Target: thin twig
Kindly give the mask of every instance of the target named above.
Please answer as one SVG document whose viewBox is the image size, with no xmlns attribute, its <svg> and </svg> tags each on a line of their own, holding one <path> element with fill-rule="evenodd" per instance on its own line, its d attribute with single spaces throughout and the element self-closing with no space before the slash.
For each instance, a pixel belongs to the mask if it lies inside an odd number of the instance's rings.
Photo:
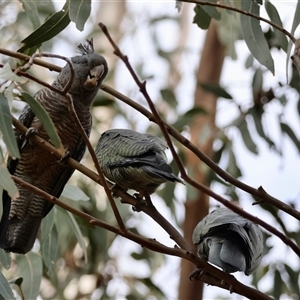
<svg viewBox="0 0 300 300">
<path fill-rule="evenodd" d="M 122 231 L 121 229 L 111 225 L 110 224 L 93 217 L 68 205 L 51 195 L 15 176 L 12 176 L 13 180 L 25 188 L 32 191 L 47 201 L 57 205 L 88 222 L 89 224 L 101 227 L 111 231 L 137 243 L 151 250 L 165 254 L 180 257 L 190 261 L 206 272 L 214 276 L 210 278 L 207 277 L 207 283 L 218 286 L 224 289 L 228 290 L 232 287 L 232 291 L 249 298 L 256 300 L 272 300 L 271 298 L 256 290 L 241 283 L 233 276 L 211 265 L 204 260 L 185 250 L 175 247 L 174 248 L 168 247 L 152 239 L 145 238 L 134 233 L 128 230 Z M 202 281 L 206 282 L 204 277 Z"/>
<path fill-rule="evenodd" d="M 188 140 L 184 137 L 174 128 L 165 123 L 164 123 L 168 130 L 171 135 L 188 148 L 194 153 L 205 163 L 220 176 L 225 180 L 247 192 L 262 199 L 267 202 L 286 212 L 291 215 L 300 220 L 300 213 L 288 205 L 273 197 L 266 193 L 262 187 L 255 189 L 241 182 L 233 177 L 222 169 L 203 153 L 194 145 Z M 106 91 L 114 96 L 130 105 L 139 111 L 146 116 L 151 121 L 157 122 L 154 116 L 147 110 L 132 100 L 111 88 L 104 84 L 102 84 L 102 89 Z M 42 66 L 49 67 L 54 70 L 59 71 L 61 70 L 61 68 L 51 64 L 46 63 L 35 59 L 34 62 Z M 235 207 L 230 207 L 230 203 L 224 198 L 220 201 L 226 206 L 230 208 L 235 209 Z M 274 228 L 271 232 L 278 236 L 283 234 Z M 298 254 L 298 249 L 294 247 L 294 243 L 290 240 L 292 242 L 291 246 Z M 14 57 L 20 58 L 19 55 L 21 53 L 9 53 L 12 54 L 16 54 Z M 94 179 L 96 182 L 101 183 L 101 178 Z M 30 57 L 25 56 L 22 54 L 22 59 L 29 59 Z M 191 178 L 187 177 L 183 174 L 187 181 L 193 180 Z M 268 230 L 264 224 L 260 224 Z M 283 242 L 290 244 L 288 240 Z M 77 166 L 78 170 L 80 169 L 80 166 Z M 244 212 L 242 210 L 241 214 L 242 216 Z M 201 186 L 196 187 L 201 189 Z M 86 176 L 92 176 L 90 174 Z M 255 221 L 253 222 L 260 223 Z M 277 235 L 275 232 L 277 231 Z"/>
<path fill-rule="evenodd" d="M 167 132 L 165 123 L 159 115 L 147 91 L 145 86 L 145 82 L 141 82 L 130 64 L 127 56 L 123 54 L 119 48 L 114 42 L 111 37 L 105 25 L 99 22 L 99 25 L 103 32 L 111 43 L 115 53 L 125 64 L 144 97 L 147 101 L 152 112 L 155 120 L 158 125 L 163 133 L 172 152 L 174 158 L 180 171 L 182 178 L 194 187 L 212 197 L 221 203 L 235 212 L 248 219 L 260 225 L 278 237 L 286 244 L 291 247 L 294 252 L 300 257 L 300 248 L 289 238 L 272 226 L 262 220 L 258 218 L 253 216 L 224 198 L 214 192 L 206 186 L 195 181 L 186 174 L 184 167 L 181 161 L 176 152 Z"/>
<path fill-rule="evenodd" d="M 188 250 L 191 252 L 194 250 L 192 248 L 177 230 L 156 210 L 151 210 L 150 208 L 142 206 L 142 210 L 158 223 L 170 236 L 181 248 Z M 102 185 L 102 181 L 98 174 L 95 173 L 77 161 L 70 157 L 67 161 L 70 166 L 79 171 L 97 183 Z M 33 135 L 29 137 L 29 138 L 40 147 L 47 151 L 59 159 L 62 159 L 62 154 L 52 145 L 37 135 Z M 134 206 L 137 206 L 138 200 L 126 193 L 121 190 L 116 188 L 115 192 L 116 196 L 120 197 L 124 202 L 129 203 Z M 12 115 L 13 124 L 20 133 L 26 133 L 29 128 L 26 127 L 15 118 Z M 111 188 L 113 185 L 107 182 L 108 187 Z"/>
<path fill-rule="evenodd" d="M 220 8 L 237 12 L 241 14 L 246 15 L 248 16 L 264 22 L 270 25 L 276 29 L 280 31 L 290 38 L 293 43 L 297 42 L 296 41 L 296 38 L 289 32 L 277 24 L 269 20 L 247 11 L 243 10 L 230 6 L 214 2 L 205 1 L 189 0 L 181 0 L 181 2 L 191 3 L 209 6 L 212 6 Z"/>
<path fill-rule="evenodd" d="M 67 83 L 61 92 L 65 96 L 71 87 L 74 79 L 75 73 L 73 64 L 70 58 L 65 57 L 60 55 L 43 53 L 37 53 L 33 55 L 24 66 L 21 66 L 16 70 L 17 74 L 19 70 L 21 71 L 25 71 L 29 69 L 33 64 L 37 60 L 34 58 L 39 57 L 47 57 L 56 58 L 64 60 L 69 64 L 70 68 L 70 76 Z"/>
<path fill-rule="evenodd" d="M 191 142 L 177 131 L 174 127 L 165 123 L 168 131 L 177 141 L 186 147 L 192 152 L 202 161 L 208 166 L 217 174 L 223 179 L 228 182 L 246 192 L 261 199 L 263 203 L 264 202 L 268 203 L 274 206 L 292 216 L 300 221 L 300 212 L 289 205 L 272 196 L 265 191 L 261 186 L 257 189 L 254 188 L 240 181 L 232 176 L 220 167 L 200 150 Z M 144 107 L 134 101 L 123 94 L 108 86 L 103 84 L 101 88 L 106 92 L 110 94 L 133 108 L 138 111 L 146 117 L 152 122 L 157 123 L 152 113 Z"/>
<path fill-rule="evenodd" d="M 254 188 L 238 180 L 221 168 L 202 152 L 192 143 L 178 132 L 175 128 L 165 123 L 169 133 L 178 141 L 193 152 L 194 154 L 208 166 L 217 174 L 226 181 L 234 185 L 244 191 L 263 200 L 262 202 L 266 202 L 274 206 L 292 216 L 300 221 L 300 212 L 283 202 L 267 193 L 261 186 L 257 189 Z M 101 89 L 112 95 L 135 109 L 147 117 L 151 121 L 157 123 L 152 113 L 126 96 L 105 84 L 101 84 Z M 25 55 L 21 53 L 0 48 L 0 53 L 24 60 L 29 60 L 30 56 Z M 61 71 L 61 67 L 46 62 L 38 59 L 34 59 L 33 62 L 38 65 L 48 68 L 50 70 Z M 25 75 L 21 73 L 17 73 L 19 74 L 40 83 L 56 92 L 61 93 L 60 91 L 44 83 L 44 84 L 39 81 L 29 77 L 29 74 Z M 1 68 L 4 65 L 0 65 Z"/>
<path fill-rule="evenodd" d="M 295 209 L 291 206 L 268 194 L 261 186 L 257 189 L 254 188 L 238 180 L 221 168 L 202 152 L 192 143 L 178 132 L 175 128 L 165 123 L 165 125 L 168 131 L 176 140 L 189 149 L 202 161 L 208 166 L 217 174 L 226 181 L 246 192 L 256 197 L 260 198 L 264 202 L 268 203 L 287 213 L 300 221 L 300 212 Z M 132 100 L 126 96 L 105 84 L 101 84 L 101 89 L 112 95 L 135 109 L 144 115 L 151 121 L 157 123 L 152 113 L 142 106 Z M 28 61 L 31 57 L 24 54 L 0 48 L 0 53 L 20 59 Z M 32 61 L 36 64 L 57 72 L 61 72 L 61 67 L 36 59 Z M 25 75 L 21 73 L 17 73 L 41 84 L 58 93 L 62 92 L 47 84 L 33 78 L 29 74 Z M 0 67 L 4 67 L 1 64 Z"/>
<path fill-rule="evenodd" d="M 75 110 L 73 100 L 70 94 L 67 94 L 66 97 L 67 98 L 69 111 L 86 145 L 91 156 L 98 173 L 100 177 L 102 186 L 103 186 L 115 216 L 120 229 L 126 231 L 126 228 L 124 224 L 118 209 L 112 195 L 111 191 L 108 186 L 102 171 L 100 167 L 94 150 L 85 131 L 82 126 Z"/>
</svg>

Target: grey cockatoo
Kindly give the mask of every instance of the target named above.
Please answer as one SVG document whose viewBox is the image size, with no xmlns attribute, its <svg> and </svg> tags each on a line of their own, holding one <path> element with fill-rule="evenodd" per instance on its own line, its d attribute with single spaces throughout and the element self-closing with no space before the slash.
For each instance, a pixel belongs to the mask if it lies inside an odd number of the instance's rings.
<svg viewBox="0 0 300 300">
<path fill-rule="evenodd" d="M 167 164 L 167 159 L 164 151 L 167 149 L 166 143 L 156 136 L 149 134 L 142 134 L 132 130 L 122 129 L 114 129 L 106 131 L 102 134 L 95 149 L 96 154 L 101 168 L 105 176 L 112 181 L 125 190 L 130 189 L 136 190 L 142 194 L 145 190 L 150 195 L 163 183 L 167 181 L 178 182 L 183 183 L 182 180 L 173 174 L 171 166 Z"/>
<path fill-rule="evenodd" d="M 232 273 L 237 271 L 241 271 L 248 275 L 254 272 L 258 267 L 262 259 L 263 245 L 263 235 L 259 226 L 246 219 L 226 208 L 217 208 L 200 221 L 195 228 L 192 237 L 194 244 L 197 245 L 198 256 L 218 266 L 228 273 Z"/>
<path fill-rule="evenodd" d="M 0 224 L 0 247 L 8 251 L 20 253 L 27 253 L 32 247 L 42 220 L 52 208 L 53 204 L 30 191 L 18 185 L 20 196 L 12 201 L 5 190 L 2 195 L 3 213 Z M 30 183 L 54 196 L 59 197 L 65 185 L 75 170 L 66 163 L 59 163 L 57 158 L 37 145 L 26 139 L 26 136 L 16 132 L 16 137 L 21 155 L 20 159 L 14 160 L 9 156 L 7 166 L 10 173 Z M 74 67 L 74 76 L 71 87 L 68 92 L 72 97 L 76 112 L 85 131 L 89 136 L 92 124 L 90 109 L 93 101 L 108 70 L 106 60 L 100 55 L 94 53 L 92 39 L 84 45 L 78 46 L 81 55 L 70 58 Z M 64 147 L 70 156 L 79 162 L 85 151 L 85 144 L 79 132 L 69 111 L 67 98 L 47 88 L 43 88 L 36 93 L 34 97 L 45 109 L 53 121 Z M 34 130 L 42 138 L 50 140 L 43 126 L 30 107 L 26 106 L 18 119 L 26 126 Z M 66 65 L 51 86 L 63 90 L 70 77 L 70 66 Z"/>
</svg>

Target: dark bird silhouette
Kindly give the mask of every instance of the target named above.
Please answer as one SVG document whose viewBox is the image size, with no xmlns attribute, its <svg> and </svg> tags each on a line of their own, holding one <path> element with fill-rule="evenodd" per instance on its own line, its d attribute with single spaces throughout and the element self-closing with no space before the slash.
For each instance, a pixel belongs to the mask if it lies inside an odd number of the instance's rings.
<svg viewBox="0 0 300 300">
<path fill-rule="evenodd" d="M 53 204 L 17 184 L 19 191 L 19 197 L 12 201 L 5 190 L 2 195 L 3 213 L 0 224 L 0 247 L 8 251 L 24 254 L 31 250 L 34 243 L 42 220 L 52 208 Z M 59 197 L 65 185 L 74 171 L 66 162 L 58 162 L 55 157 L 32 142 L 24 135 L 17 132 L 15 134 L 21 155 L 20 159 L 14 160 L 9 156 L 7 166 L 10 173 L 30 183 L 54 196 Z M 75 73 L 69 93 L 72 97 L 77 115 L 87 135 L 89 136 L 92 124 L 90 109 L 93 101 L 108 70 L 106 60 L 100 55 L 94 53 L 92 40 L 88 40 L 86 44 L 77 46 L 82 55 L 71 57 Z M 34 97 L 45 109 L 54 123 L 61 141 L 69 156 L 78 161 L 82 159 L 86 146 L 69 112 L 67 98 L 47 88 L 43 88 L 36 93 Z M 50 140 L 40 121 L 35 115 L 27 104 L 18 120 L 45 140 Z M 70 66 L 66 65 L 51 86 L 63 90 L 70 77 Z"/>
<path fill-rule="evenodd" d="M 258 268 L 262 258 L 263 246 L 263 233 L 258 225 L 226 208 L 217 208 L 200 221 L 193 231 L 193 243 L 198 246 L 198 256 L 218 266 L 228 273 L 232 273 L 238 271 L 244 272 L 247 276 L 251 274 Z"/>
<path fill-rule="evenodd" d="M 167 158 L 164 151 L 167 147 L 166 143 L 156 136 L 149 134 L 142 134 L 132 130 L 122 129 L 114 129 L 104 132 L 101 136 L 95 150 L 100 166 L 104 174 L 107 178 L 115 183 L 124 190 L 131 189 L 138 191 L 142 196 L 144 192 L 151 194 L 163 183 L 167 181 L 178 182 L 183 183 L 182 180 L 173 174 L 171 166 L 167 164 Z"/>
</svg>

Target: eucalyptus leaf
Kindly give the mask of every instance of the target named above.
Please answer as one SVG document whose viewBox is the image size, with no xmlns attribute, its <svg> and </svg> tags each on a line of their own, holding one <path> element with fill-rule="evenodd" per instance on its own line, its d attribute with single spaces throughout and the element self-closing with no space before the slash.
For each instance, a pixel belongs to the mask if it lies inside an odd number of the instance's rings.
<svg viewBox="0 0 300 300">
<path fill-rule="evenodd" d="M 59 135 L 58 135 L 55 127 L 51 119 L 41 104 L 37 101 L 31 95 L 26 92 L 21 93 L 21 98 L 26 102 L 27 102 L 34 113 L 36 115 L 43 125 L 49 136 L 51 141 L 56 148 L 61 149 L 63 148 Z"/>
<path fill-rule="evenodd" d="M 5 164 L 0 164 L 0 187 L 5 190 L 6 190 L 11 199 L 15 199 L 19 197 L 19 192 L 16 185 L 15 184 L 11 177 L 11 175 L 8 170 L 4 165 Z"/>
<path fill-rule="evenodd" d="M 200 83 L 198 84 L 205 90 L 214 94 L 215 96 L 224 98 L 225 99 L 233 99 L 231 95 L 223 88 L 219 85 L 214 84 Z"/>
<path fill-rule="evenodd" d="M 76 24 L 76 28 L 81 31 L 83 31 L 85 23 L 90 15 L 91 9 L 91 0 L 70 0 L 69 7 L 69 14 L 70 20 L 74 22 Z"/>
<path fill-rule="evenodd" d="M 55 206 L 47 215 L 42 221 L 41 226 L 41 243 L 43 243 L 49 236 L 50 235 L 54 225 L 55 217 L 55 210 L 56 212 Z"/>
<path fill-rule="evenodd" d="M 300 153 L 300 142 L 295 134 L 295 133 L 291 128 L 290 126 L 285 123 L 281 122 L 280 121 L 280 126 L 283 133 L 287 134 L 291 140 L 297 148 Z"/>
<path fill-rule="evenodd" d="M 2 134 L 4 143 L 6 144 L 7 150 L 9 153 L 13 158 L 20 158 L 20 154 L 15 136 L 14 132 L 12 128 L 12 117 L 10 111 L 9 105 L 7 99 L 4 95 L 0 93 L 0 130 Z"/>
<path fill-rule="evenodd" d="M 21 52 L 25 52 L 25 50 L 35 46 L 41 45 L 42 43 L 51 39 L 65 29 L 70 22 L 69 13 L 68 0 L 62 9 L 54 14 L 49 18 L 44 23 L 28 36 L 22 40 L 23 46 L 17 51 Z"/>
<path fill-rule="evenodd" d="M 261 68 L 258 68 L 255 72 L 253 77 L 252 84 L 252 89 L 253 99 L 255 100 L 258 96 L 262 90 L 263 84 L 263 77 Z"/>
<path fill-rule="evenodd" d="M 246 120 L 243 120 L 240 125 L 241 126 L 237 126 L 241 134 L 241 136 L 245 145 L 249 151 L 256 155 L 258 154 L 257 146 L 254 142 L 250 134 Z"/>
<path fill-rule="evenodd" d="M 68 217 L 69 222 L 71 226 L 79 244 L 82 250 L 84 255 L 85 263 L 89 262 L 88 261 L 87 251 L 87 247 L 81 231 L 76 220 L 72 214 L 70 212 L 66 211 L 65 212 L 65 213 Z"/>
<path fill-rule="evenodd" d="M 55 264 L 54 264 L 57 254 L 59 246 L 58 241 L 58 235 L 57 228 L 54 224 L 50 233 L 47 237 L 42 243 L 41 250 L 43 258 L 43 261 L 47 269 L 47 273 L 50 277 L 51 276 L 53 275 L 53 271 Z"/>
<path fill-rule="evenodd" d="M 285 264 L 284 265 L 284 266 L 290 278 L 289 282 L 292 288 L 293 288 L 293 292 L 297 295 L 300 295 L 300 290 L 298 282 L 299 282 L 299 270 L 293 270 L 289 265 Z"/>
<path fill-rule="evenodd" d="M 42 276 L 42 263 L 41 256 L 37 253 L 31 251 L 24 255 L 16 255 L 16 257 L 21 277 L 23 278 L 23 282 L 21 286 L 22 292 L 25 299 L 35 299 L 38 297 Z"/>
<path fill-rule="evenodd" d="M 267 136 L 264 129 L 262 115 L 263 117 L 263 112 L 255 107 L 252 108 L 247 112 L 252 116 L 256 130 L 260 137 L 266 141 L 270 147 L 270 148 L 274 148 L 280 155 L 282 154 L 277 148 L 275 144 L 271 139 L 271 138 Z"/>
<path fill-rule="evenodd" d="M 10 268 L 11 264 L 11 258 L 10 253 L 7 252 L 2 249 L 0 249 L 0 262 L 3 267 L 8 270 Z"/>
<path fill-rule="evenodd" d="M 5 299 L 16 299 L 8 282 L 2 273 L 1 271 L 0 274 L 0 295 Z"/>
<path fill-rule="evenodd" d="M 19 82 L 21 82 L 25 80 L 21 77 L 15 74 L 11 69 L 10 65 L 7 62 L 0 70 L 0 78 L 5 80 L 9 80 Z"/>
<path fill-rule="evenodd" d="M 275 271 L 274 278 L 274 282 L 273 291 L 272 296 L 273 294 L 274 299 L 279 299 L 282 297 L 280 297 L 283 292 L 283 281 L 281 276 L 281 272 L 277 269 Z"/>
<path fill-rule="evenodd" d="M 271 20 L 271 21 L 275 23 L 283 28 L 283 25 L 278 12 L 275 6 L 269 1 L 265 1 L 265 7 L 268 14 Z M 278 30 L 279 29 L 274 28 L 274 32 L 279 42 L 282 49 L 286 52 L 288 47 L 288 43 L 286 35 L 283 32 Z"/>
<path fill-rule="evenodd" d="M 164 100 L 169 104 L 174 107 L 175 106 L 177 106 L 178 102 L 176 98 L 176 96 L 173 90 L 168 88 L 164 88 L 166 89 L 161 89 L 160 92 L 161 95 Z"/>
<path fill-rule="evenodd" d="M 34 29 L 38 28 L 41 24 L 40 22 L 39 15 L 37 8 L 36 3 L 35 1 L 21 0 L 20 0 L 26 13 L 30 20 L 32 24 Z"/>
<path fill-rule="evenodd" d="M 249 49 L 252 54 L 259 62 L 270 70 L 273 75 L 275 71 L 274 68 L 274 62 L 272 57 L 270 53 L 270 50 L 264 36 L 262 29 L 260 25 L 260 21 L 252 17 L 242 14 L 241 15 L 241 27 L 243 36 L 246 43 Z M 241 8 L 246 11 L 248 11 L 255 15 L 259 16 L 259 6 L 256 2 L 252 1 L 241 1 Z"/>
<path fill-rule="evenodd" d="M 210 17 L 214 19 L 219 20 L 221 19 L 221 13 L 216 9 L 217 8 L 213 6 L 209 6 L 203 5 L 201 6 Z"/>
<path fill-rule="evenodd" d="M 171 126 L 173 126 L 177 129 L 181 131 L 184 126 L 190 125 L 195 117 L 201 115 L 205 115 L 208 113 L 201 107 L 194 107 L 178 117 L 177 121 Z"/>
<path fill-rule="evenodd" d="M 208 29 L 209 26 L 211 21 L 211 16 L 204 10 L 202 6 L 198 5 L 196 5 L 194 9 L 195 13 L 194 20 L 193 18 L 193 23 L 195 23 L 202 29 Z"/>
<path fill-rule="evenodd" d="M 294 16 L 292 26 L 290 33 L 293 35 L 294 35 L 296 29 L 300 23 L 300 1 L 298 0 L 297 3 L 296 9 L 294 13 Z M 290 61 L 292 46 L 293 48 L 294 43 L 291 39 L 290 41 L 289 39 L 287 51 L 286 66 L 286 77 L 288 81 L 288 70 Z M 299 81 L 298 84 L 299 86 Z"/>
<path fill-rule="evenodd" d="M 62 193 L 60 197 L 66 198 L 74 201 L 78 201 L 82 200 L 83 201 L 87 201 L 91 199 L 81 190 L 81 189 L 76 186 L 68 184 L 64 187 L 64 188 Z"/>
</svg>

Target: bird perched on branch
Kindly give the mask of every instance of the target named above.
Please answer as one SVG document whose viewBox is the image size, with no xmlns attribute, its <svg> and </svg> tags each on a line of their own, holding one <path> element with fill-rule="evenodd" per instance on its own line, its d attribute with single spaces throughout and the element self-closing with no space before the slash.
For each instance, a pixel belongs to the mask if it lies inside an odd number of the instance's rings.
<svg viewBox="0 0 300 300">
<path fill-rule="evenodd" d="M 263 233 L 258 225 L 226 208 L 217 208 L 200 221 L 195 228 L 192 237 L 194 244 L 198 246 L 197 248 L 198 256 L 218 266 L 228 273 L 232 273 L 237 271 L 241 271 L 248 275 L 254 272 L 258 267 L 262 259 L 263 245 Z"/>
<path fill-rule="evenodd" d="M 24 254 L 32 248 L 42 219 L 52 210 L 53 204 L 17 184 L 20 196 L 12 201 L 5 190 L 2 195 L 3 207 L 3 213 L 0 224 L 0 247 L 8 251 Z M 32 142 L 25 135 L 15 132 L 21 155 L 20 159 L 14 160 L 9 156 L 7 166 L 10 173 L 54 196 L 59 197 L 65 185 L 74 171 L 66 162 L 60 162 L 51 154 Z M 75 110 L 85 132 L 89 136 L 92 124 L 90 109 L 93 101 L 108 71 L 107 62 L 101 55 L 94 53 L 92 40 L 87 40 L 86 45 L 79 45 L 78 50 L 82 54 L 71 58 L 74 69 L 74 76 L 71 87 L 68 91 L 73 100 Z M 86 146 L 69 111 L 67 98 L 48 88 L 43 88 L 36 93 L 34 97 L 44 108 L 52 120 L 63 145 L 69 156 L 78 161 L 82 159 Z M 18 120 L 45 140 L 50 140 L 40 121 L 27 104 Z M 67 63 L 51 86 L 60 90 L 64 88 L 70 78 L 70 67 Z"/>
<path fill-rule="evenodd" d="M 132 130 L 122 129 L 113 129 L 104 132 L 101 136 L 95 150 L 100 166 L 104 174 L 107 178 L 115 183 L 124 190 L 131 189 L 138 191 L 142 197 L 144 192 L 151 194 L 163 183 L 169 181 L 175 182 L 175 181 L 183 183 L 182 180 L 173 174 L 171 166 L 167 164 L 167 158 L 164 151 L 167 149 L 166 143 L 156 136 L 149 134 L 142 134 Z"/>
</svg>

